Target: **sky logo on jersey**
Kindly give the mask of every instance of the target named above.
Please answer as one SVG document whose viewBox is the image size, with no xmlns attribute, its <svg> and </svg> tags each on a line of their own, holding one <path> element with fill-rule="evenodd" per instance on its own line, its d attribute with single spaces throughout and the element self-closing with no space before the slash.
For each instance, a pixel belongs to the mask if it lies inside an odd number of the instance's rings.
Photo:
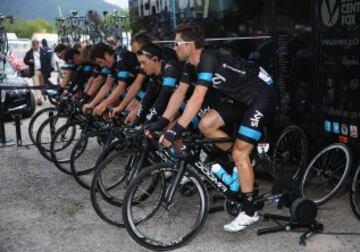
<svg viewBox="0 0 360 252">
<path fill-rule="evenodd" d="M 333 125 L 333 133 L 336 134 L 340 134 L 340 124 L 337 122 L 333 122 L 332 127 Z"/>
<path fill-rule="evenodd" d="M 256 110 L 254 115 L 253 118 L 250 118 L 251 122 L 251 126 L 254 127 L 256 127 L 256 129 L 259 125 L 259 123 L 262 117 L 264 117 L 264 116 L 260 111 Z"/>
<path fill-rule="evenodd" d="M 325 121 L 324 122 L 324 128 L 326 132 L 331 132 L 332 131 L 331 128 L 331 122 L 327 120 Z"/>
</svg>

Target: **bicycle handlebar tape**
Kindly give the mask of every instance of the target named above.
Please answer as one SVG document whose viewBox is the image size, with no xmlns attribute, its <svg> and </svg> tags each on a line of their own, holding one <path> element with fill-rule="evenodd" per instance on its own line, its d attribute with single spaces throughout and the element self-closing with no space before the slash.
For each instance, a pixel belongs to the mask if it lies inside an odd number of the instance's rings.
<svg viewBox="0 0 360 252">
<path fill-rule="evenodd" d="M 173 128 L 166 131 L 164 135 L 164 136 L 168 141 L 172 142 L 172 143 L 180 138 L 182 133 L 185 131 L 185 128 L 180 125 L 181 124 L 176 123 Z"/>
</svg>

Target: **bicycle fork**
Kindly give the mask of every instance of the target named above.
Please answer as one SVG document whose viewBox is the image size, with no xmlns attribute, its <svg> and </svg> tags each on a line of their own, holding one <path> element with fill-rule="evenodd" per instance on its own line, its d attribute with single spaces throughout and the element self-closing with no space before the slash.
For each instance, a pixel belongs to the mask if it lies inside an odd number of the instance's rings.
<svg viewBox="0 0 360 252">
<path fill-rule="evenodd" d="M 181 180 L 183 177 L 184 176 L 187 164 L 188 163 L 184 160 L 183 159 L 180 163 L 180 164 L 177 175 L 172 178 L 166 190 L 164 198 L 164 206 L 167 210 L 168 209 L 172 206 L 173 202 L 173 198 L 179 185 Z"/>
</svg>

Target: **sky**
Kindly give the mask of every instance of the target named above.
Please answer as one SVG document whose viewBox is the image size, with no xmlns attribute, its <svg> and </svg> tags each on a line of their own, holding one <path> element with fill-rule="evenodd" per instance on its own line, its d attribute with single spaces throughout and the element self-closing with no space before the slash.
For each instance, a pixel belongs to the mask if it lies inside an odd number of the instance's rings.
<svg viewBox="0 0 360 252">
<path fill-rule="evenodd" d="M 128 8 L 128 0 L 104 0 L 104 1 L 118 6 L 124 8 Z"/>
</svg>

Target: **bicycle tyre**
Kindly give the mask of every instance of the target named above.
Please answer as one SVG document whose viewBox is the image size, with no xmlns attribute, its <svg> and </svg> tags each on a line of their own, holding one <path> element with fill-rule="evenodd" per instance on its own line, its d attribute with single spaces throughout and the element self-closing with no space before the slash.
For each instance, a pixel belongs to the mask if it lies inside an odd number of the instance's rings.
<svg viewBox="0 0 360 252">
<path fill-rule="evenodd" d="M 138 230 L 140 225 L 141 224 L 148 221 L 155 216 L 157 211 L 163 206 L 162 201 L 164 198 L 164 192 L 167 190 L 165 180 L 165 172 L 171 172 L 175 174 L 175 177 L 178 170 L 173 163 L 164 163 L 151 166 L 142 171 L 130 184 L 126 192 L 123 204 L 123 216 L 125 227 L 131 238 L 137 242 L 140 245 L 149 249 L 159 251 L 171 250 L 182 247 L 193 239 L 201 230 L 204 225 L 208 215 L 209 206 L 207 189 L 204 183 L 198 174 L 191 168 L 186 168 L 187 175 L 194 184 L 199 193 L 200 203 L 200 210 L 195 222 L 191 224 L 191 230 L 182 237 L 169 241 L 158 241 L 151 237 L 148 237 Z M 133 220 L 132 216 L 133 212 L 131 207 L 140 204 L 138 201 L 134 201 L 134 198 L 136 191 L 140 186 L 143 180 L 152 175 L 155 175 L 159 177 L 159 181 L 162 186 L 160 190 L 159 202 L 156 203 L 154 210 L 140 219 Z M 166 227 L 164 231 L 167 237 L 170 232 L 170 228 Z M 177 212 L 178 214 L 183 213 L 187 214 L 195 212 L 193 211 L 187 211 Z M 154 228 L 151 224 L 150 226 L 154 229 L 154 233 L 159 234 L 158 227 Z M 187 197 L 182 195 L 183 199 L 188 200 L 195 196 Z M 189 207 L 182 204 L 177 204 L 181 207 Z M 163 225 L 155 221 L 154 225 Z M 189 219 L 182 219 L 184 223 Z M 177 230 L 183 230 L 181 226 Z M 179 196 L 182 196 L 179 191 Z"/>
<path fill-rule="evenodd" d="M 335 196 L 338 191 L 346 184 L 346 180 L 350 172 L 352 163 L 352 156 L 351 151 L 346 145 L 339 143 L 334 143 L 323 148 L 312 160 L 305 171 L 301 181 L 300 192 L 301 196 L 313 200 L 317 205 L 321 205 L 325 203 Z M 311 188 L 309 184 L 313 174 L 317 177 L 319 177 L 322 181 L 316 184 L 311 192 L 319 192 L 322 186 L 327 186 L 336 183 L 330 191 L 327 187 L 325 190 L 330 192 L 326 192 L 324 196 L 316 197 L 310 197 L 309 186 L 311 190 Z M 334 173 L 340 168 L 336 167 L 343 163 L 343 158 L 345 158 L 345 165 L 340 175 Z M 340 177 L 339 181 L 334 181 L 336 177 Z M 309 193 L 305 193 L 305 186 L 308 185 L 306 190 Z M 341 158 L 340 161 L 335 159 L 336 157 Z M 331 170 L 332 168 L 336 168 L 335 171 Z M 330 155 L 333 153 L 333 156 Z"/>
<path fill-rule="evenodd" d="M 289 178 L 296 179 L 300 177 L 304 171 L 306 167 L 308 158 L 308 140 L 304 131 L 299 127 L 295 125 L 290 125 L 283 130 L 280 134 L 275 143 L 275 146 L 272 155 L 272 169 L 277 178 Z"/>
<path fill-rule="evenodd" d="M 355 172 L 352 181 L 350 193 L 350 199 L 351 207 L 356 217 L 360 220 L 360 162 Z"/>
</svg>

